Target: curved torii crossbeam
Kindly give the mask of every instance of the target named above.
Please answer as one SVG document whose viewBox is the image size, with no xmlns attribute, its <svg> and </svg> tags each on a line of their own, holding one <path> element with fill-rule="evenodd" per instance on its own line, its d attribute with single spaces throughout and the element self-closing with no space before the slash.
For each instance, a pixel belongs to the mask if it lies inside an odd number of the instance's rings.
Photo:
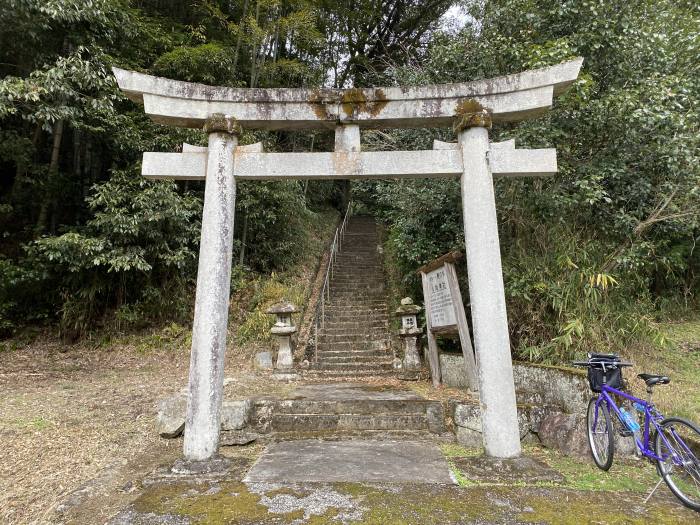
<svg viewBox="0 0 700 525">
<path fill-rule="evenodd" d="M 521 454 L 492 176 L 541 176 L 556 173 L 556 149 L 517 150 L 513 141 L 489 143 L 488 132 L 492 124 L 536 117 L 551 107 L 553 99 L 576 80 L 583 60 L 579 58 L 559 65 L 496 78 L 465 83 L 425 86 L 358 89 L 246 89 L 210 86 L 172 80 L 114 68 L 118 84 L 130 99 L 143 103 L 146 113 L 157 123 L 202 129 L 209 133 L 208 147 L 184 146 L 182 153 L 144 153 L 142 172 L 148 178 L 206 179 L 193 331 L 184 450 L 187 461 L 211 460 L 218 451 L 229 299 L 236 179 L 276 180 L 295 178 L 354 179 L 460 177 L 474 342 L 478 370 L 466 370 L 471 389 L 479 391 L 482 413 L 482 433 L 486 454 L 497 457 L 512 457 Z M 241 127 L 260 129 L 335 129 L 335 151 L 315 153 L 264 153 L 261 145 L 237 146 Z M 455 144 L 436 141 L 432 151 L 361 152 L 360 128 L 420 128 L 453 126 L 459 140 Z M 434 385 L 440 383 L 439 361 L 434 341 L 429 341 L 429 357 Z"/>
<path fill-rule="evenodd" d="M 464 102 L 474 100 L 489 109 L 493 122 L 517 121 L 542 115 L 551 107 L 553 96 L 561 93 L 577 78 L 582 62 L 580 58 L 554 66 L 496 78 L 463 83 L 406 87 L 336 89 L 244 88 L 216 87 L 161 78 L 117 68 L 113 70 L 120 87 L 130 99 L 144 104 L 145 111 L 157 123 L 200 129 L 212 114 L 219 113 L 234 116 L 242 127 L 252 129 L 334 129 L 338 123 L 353 124 L 369 128 L 416 128 L 452 126 L 455 115 L 462 112 Z"/>
</svg>

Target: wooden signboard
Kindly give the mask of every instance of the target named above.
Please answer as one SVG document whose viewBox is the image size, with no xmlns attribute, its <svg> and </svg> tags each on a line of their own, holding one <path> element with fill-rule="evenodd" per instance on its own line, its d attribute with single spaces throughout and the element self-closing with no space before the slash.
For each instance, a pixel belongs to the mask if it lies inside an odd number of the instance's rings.
<svg viewBox="0 0 700 525">
<path fill-rule="evenodd" d="M 441 382 L 441 376 L 436 336 L 442 334 L 458 334 L 465 360 L 465 372 L 469 389 L 473 391 L 478 391 L 477 367 L 454 263 L 463 257 L 460 252 L 451 252 L 420 268 L 417 273 L 421 274 L 426 316 L 426 327 L 428 342 L 428 358 L 430 365 L 433 384 L 437 387 Z"/>
</svg>

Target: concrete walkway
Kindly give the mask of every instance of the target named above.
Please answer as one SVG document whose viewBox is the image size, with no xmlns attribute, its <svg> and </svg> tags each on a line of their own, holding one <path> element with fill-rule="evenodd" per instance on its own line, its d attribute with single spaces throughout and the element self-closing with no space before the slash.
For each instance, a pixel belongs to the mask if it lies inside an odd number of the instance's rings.
<svg viewBox="0 0 700 525">
<path fill-rule="evenodd" d="M 333 441 L 304 440 L 273 443 L 253 466 L 245 478 L 243 482 L 364 482 L 454 484 L 448 465 L 444 457 L 436 445 L 426 442 L 370 441 Z"/>
</svg>

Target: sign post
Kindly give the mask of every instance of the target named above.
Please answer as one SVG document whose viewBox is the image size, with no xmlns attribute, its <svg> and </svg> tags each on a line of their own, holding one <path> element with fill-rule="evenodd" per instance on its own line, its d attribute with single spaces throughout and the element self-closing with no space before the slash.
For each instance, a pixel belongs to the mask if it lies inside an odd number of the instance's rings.
<svg viewBox="0 0 700 525">
<path fill-rule="evenodd" d="M 428 339 L 428 358 L 431 368 L 431 376 L 435 387 L 441 383 L 441 374 L 436 339 L 436 335 L 443 334 L 458 334 L 465 360 L 465 371 L 470 391 L 478 391 L 477 366 L 472 345 L 454 263 L 462 258 L 462 254 L 456 251 L 449 253 L 422 267 L 418 271 L 422 279 L 426 317 L 426 328 Z"/>
</svg>

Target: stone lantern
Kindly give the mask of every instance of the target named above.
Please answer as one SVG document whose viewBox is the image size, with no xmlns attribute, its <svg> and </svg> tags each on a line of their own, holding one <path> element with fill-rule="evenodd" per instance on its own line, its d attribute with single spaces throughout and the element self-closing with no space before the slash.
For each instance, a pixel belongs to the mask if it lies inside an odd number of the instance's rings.
<svg viewBox="0 0 700 525">
<path fill-rule="evenodd" d="M 401 305 L 395 312 L 401 319 L 401 328 L 398 335 L 402 338 L 404 349 L 404 359 L 403 364 L 404 370 L 411 371 L 415 371 L 420 369 L 421 365 L 418 347 L 418 339 L 422 333 L 417 321 L 417 314 L 421 311 L 421 307 L 414 304 L 411 298 L 407 297 L 401 300 Z"/>
<path fill-rule="evenodd" d="M 297 330 L 292 321 L 292 314 L 298 311 L 292 303 L 286 301 L 282 301 L 269 308 L 266 313 L 276 316 L 276 321 L 274 325 L 271 329 L 271 334 L 277 337 L 279 344 L 275 369 L 282 371 L 291 371 L 293 367 L 292 336 Z"/>
</svg>

